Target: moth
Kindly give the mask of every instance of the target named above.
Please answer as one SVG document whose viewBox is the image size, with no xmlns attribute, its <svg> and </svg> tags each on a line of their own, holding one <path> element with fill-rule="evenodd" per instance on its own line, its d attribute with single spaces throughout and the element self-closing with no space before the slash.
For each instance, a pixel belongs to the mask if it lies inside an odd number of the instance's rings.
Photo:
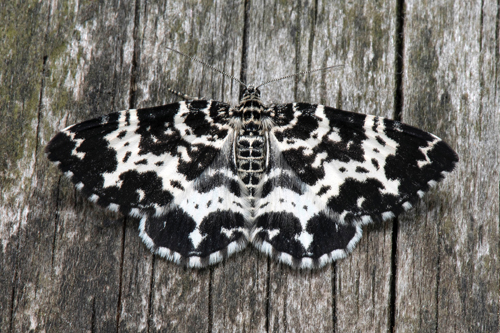
<svg viewBox="0 0 500 333">
<path fill-rule="evenodd" d="M 291 103 L 266 106 L 262 102 L 259 87 L 248 85 L 232 77 L 246 88 L 237 107 L 219 101 L 194 99 L 148 108 L 119 111 L 67 127 L 57 134 L 47 145 L 46 154 L 89 200 L 105 208 L 138 218 L 140 236 L 149 249 L 160 256 L 189 267 L 202 267 L 216 263 L 251 244 L 279 261 L 297 268 L 319 268 L 350 253 L 361 238 L 363 225 L 390 219 L 409 209 L 435 184 L 454 168 L 459 159 L 457 154 L 437 136 L 394 120 L 340 110 L 329 106 L 304 103 Z"/>
</svg>

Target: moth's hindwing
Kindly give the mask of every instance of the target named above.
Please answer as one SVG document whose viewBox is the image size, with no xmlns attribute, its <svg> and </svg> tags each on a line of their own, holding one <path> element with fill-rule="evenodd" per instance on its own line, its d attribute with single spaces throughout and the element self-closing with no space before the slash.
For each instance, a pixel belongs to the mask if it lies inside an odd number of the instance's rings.
<svg viewBox="0 0 500 333">
<path fill-rule="evenodd" d="M 459 157 L 446 143 L 434 135 L 399 122 L 377 117 L 343 111 L 320 105 L 295 103 L 275 106 L 273 122 L 275 126 L 269 131 L 272 162 L 262 182 L 261 197 L 256 208 L 255 223 L 251 236 L 253 243 L 262 250 L 293 266 L 300 267 L 319 267 L 333 260 L 343 257 L 352 250 L 361 236 L 361 225 L 393 217 L 410 208 L 430 187 L 443 178 L 446 172 L 452 171 Z"/>
<path fill-rule="evenodd" d="M 253 243 L 257 248 L 282 262 L 298 268 L 319 268 L 332 261 L 346 256 L 354 247 L 363 234 L 360 226 L 352 223 L 340 223 L 338 216 L 329 212 L 324 199 L 320 196 L 308 185 L 301 180 L 291 166 L 287 163 L 277 145 L 276 139 L 270 134 L 270 145 L 271 161 L 267 172 L 264 177 L 258 192 L 259 198 L 256 205 L 254 223 L 250 236 Z"/>
<path fill-rule="evenodd" d="M 46 147 L 48 158 L 55 163 L 90 200 L 108 209 L 141 218 L 140 227 L 141 236 L 148 247 L 170 260 L 190 266 L 202 266 L 219 261 L 244 247 L 248 239 L 245 223 L 248 207 L 230 155 L 235 132 L 228 124 L 228 105 L 220 102 L 200 100 L 176 103 L 145 109 L 121 111 L 68 127 L 55 136 Z"/>
</svg>

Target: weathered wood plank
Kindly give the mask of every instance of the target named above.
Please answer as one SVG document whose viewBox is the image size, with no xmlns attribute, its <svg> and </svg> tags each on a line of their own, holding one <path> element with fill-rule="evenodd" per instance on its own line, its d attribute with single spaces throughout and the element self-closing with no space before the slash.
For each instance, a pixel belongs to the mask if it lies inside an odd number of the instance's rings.
<svg viewBox="0 0 500 333">
<path fill-rule="evenodd" d="M 114 2 L 102 3 L 71 3 L 65 2 L 54 8 L 50 28 L 54 35 L 52 40 L 48 40 L 48 45 L 53 48 L 57 39 L 63 40 L 59 50 L 50 54 L 48 58 L 51 73 L 46 90 L 46 98 L 43 103 L 47 119 L 44 143 L 58 130 L 69 124 L 128 107 L 130 60 L 122 51 L 129 42 L 134 22 L 134 4 Z M 62 182 L 49 180 L 44 187 L 59 194 L 51 206 L 60 213 L 55 219 L 50 219 L 46 222 L 54 224 L 56 229 L 53 237 L 52 262 L 46 263 L 52 270 L 50 277 L 52 289 L 47 301 L 48 313 L 39 314 L 40 321 L 46 320 L 45 326 L 55 331 L 82 330 L 107 331 L 115 330 L 119 299 L 120 273 L 122 263 L 123 217 L 103 213 L 76 192 L 72 184 L 64 178 Z"/>
<path fill-rule="evenodd" d="M 499 284 L 498 257 L 499 140 L 498 83 L 498 14 L 497 3 L 492 1 L 461 2 L 451 1 L 426 2 L 410 1 L 406 4 L 405 49 L 404 121 L 429 130 L 443 138 L 456 148 L 461 160 L 457 169 L 412 212 L 401 219 L 398 241 L 398 261 L 396 313 L 396 329 L 402 331 L 491 332 L 499 330 L 498 316 Z"/>
<path fill-rule="evenodd" d="M 239 77 L 243 34 L 243 3 L 236 2 L 214 1 L 164 2 L 158 1 L 141 5 L 137 41 L 138 48 L 137 65 L 137 102 L 135 108 L 162 104 L 179 99 L 167 91 L 167 87 L 195 96 L 235 102 L 238 98 L 239 86 L 225 77 L 166 49 L 170 47 L 199 58 L 206 62 Z M 249 317 L 252 312 L 242 311 L 249 308 L 249 302 L 255 302 L 255 297 L 259 294 L 246 275 L 239 276 L 238 271 L 245 273 L 253 266 L 243 257 L 238 256 L 229 260 L 226 265 L 219 265 L 211 269 L 197 270 L 186 270 L 157 257 L 153 257 L 152 280 L 146 278 L 134 284 L 134 288 L 127 291 L 131 298 L 120 318 L 122 327 L 134 327 L 133 316 L 138 306 L 143 308 L 145 284 L 152 287 L 148 313 L 141 314 L 141 323 L 147 318 L 149 331 L 155 331 L 165 329 L 177 331 L 204 331 L 246 327 L 250 330 L 250 322 L 257 322 L 254 318 L 264 318 L 262 312 Z M 131 243 L 126 244 L 125 253 L 135 253 L 137 247 L 145 248 L 139 238 L 131 239 Z M 124 278 L 133 274 L 134 264 L 124 265 Z M 260 294 L 262 300 L 265 296 L 265 287 Z M 252 306 L 256 310 L 262 307 Z"/>
<path fill-rule="evenodd" d="M 116 108 L 118 98 L 110 93 L 120 86 L 117 64 L 121 63 L 122 38 L 128 36 L 126 18 L 129 8 L 112 4 L 99 6 L 94 3 L 71 3 L 65 2 L 48 8 L 40 25 L 41 29 L 47 27 L 45 35 L 39 41 L 45 44 L 45 52 L 38 61 L 45 59 L 44 80 L 39 92 L 39 110 L 36 106 L 31 112 L 40 112 L 36 128 L 25 128 L 27 132 L 33 131 L 38 134 L 37 148 L 30 151 L 34 170 L 31 178 L 33 186 L 25 193 L 29 200 L 23 209 L 29 211 L 26 223 L 20 230 L 21 234 L 17 260 L 18 277 L 16 281 L 11 327 L 13 331 L 39 330 L 43 328 L 55 331 L 90 330 L 108 331 L 115 329 L 117 311 L 122 227 L 104 228 L 104 221 L 116 218 L 102 213 L 79 196 L 75 196 L 75 188 L 63 179 L 47 162 L 43 154 L 44 145 L 57 129 L 64 127 L 66 121 L 71 122 L 88 118 L 93 115 L 106 113 Z M 34 70 L 23 64 L 21 68 L 28 72 Z M 20 170 L 29 171 L 29 167 L 21 165 Z"/>
<path fill-rule="evenodd" d="M 321 1 L 315 2 L 304 2 L 296 4 L 278 2 L 264 5 L 260 2 L 252 2 L 250 19 L 249 58 L 249 77 L 258 82 L 292 73 L 334 64 L 345 64 L 343 69 L 300 77 L 296 80 L 284 80 L 262 88 L 264 98 L 275 102 L 304 101 L 341 107 L 360 112 L 390 116 L 393 110 L 394 72 L 394 9 L 390 3 L 375 6 L 343 5 L 333 7 Z M 269 326 L 271 330 L 323 331 L 335 328 L 347 331 L 373 329 L 374 323 L 379 330 L 387 330 L 388 325 L 389 291 L 391 252 L 391 226 L 387 225 L 370 234 L 369 240 L 365 239 L 353 256 L 337 265 L 337 278 L 331 267 L 312 274 L 293 274 L 279 265 L 271 264 L 270 287 Z"/>
<path fill-rule="evenodd" d="M 395 64 L 396 10 L 394 1 L 380 1 L 376 2 L 352 3 L 346 2 L 333 8 L 325 3 L 322 7 L 323 19 L 325 27 L 319 31 L 327 31 L 331 34 L 317 37 L 322 46 L 317 48 L 316 54 L 321 55 L 327 50 L 330 62 L 345 64 L 342 72 L 326 73 L 326 91 L 332 92 L 327 103 L 346 110 L 391 118 L 395 117 L 394 95 L 396 90 Z M 386 332 L 390 330 L 390 320 L 392 240 L 392 220 L 382 224 L 364 227 L 363 237 L 349 258 L 337 262 L 334 276 L 335 312 L 335 328 L 337 332 Z"/>
<path fill-rule="evenodd" d="M 37 133 L 39 122 L 39 99 L 43 83 L 44 53 L 44 38 L 47 31 L 47 20 L 50 10 L 48 4 L 34 1 L 17 4 L 13 2 L 0 3 L 0 17 L 2 17 L 2 27 L 0 31 L 0 118 L 0 197 L 0 332 L 7 332 L 15 327 L 13 316 L 17 316 L 19 303 L 23 302 L 23 295 L 33 295 L 32 285 L 22 285 L 20 280 L 25 278 L 22 273 L 23 267 L 20 267 L 20 259 L 30 257 L 30 253 L 23 253 L 21 244 L 26 237 L 26 228 L 30 226 L 29 222 L 30 208 L 30 194 L 34 185 L 32 179 L 35 173 L 35 161 L 34 156 L 39 148 Z M 42 238 L 38 240 L 39 249 L 47 245 L 47 239 Z M 53 230 L 53 225 L 46 228 Z M 43 268 L 37 268 L 43 272 Z"/>
<path fill-rule="evenodd" d="M 268 259 L 253 249 L 247 249 L 241 253 L 234 256 L 221 265 L 221 267 L 214 267 L 211 282 L 211 299 L 213 318 L 212 332 L 235 332 L 239 331 L 252 332 L 266 332 L 267 315 L 268 267 Z"/>
<path fill-rule="evenodd" d="M 317 1 L 284 2 L 280 1 L 139 1 L 133 2 L 24 3 L 0 5 L 0 13 L 11 19 L 0 32 L 0 114 L 5 121 L 0 123 L 0 237 L 2 248 L 0 255 L 0 331 L 161 331 L 389 331 L 393 319 L 396 331 L 498 331 L 498 191 L 499 147 L 497 4 L 492 1 L 465 5 L 453 0 L 422 4 L 406 3 L 402 120 L 437 134 L 457 149 L 461 157 L 459 168 L 414 210 L 400 218 L 397 235 L 393 235 L 392 223 L 363 228 L 365 235 L 350 257 L 316 272 L 295 271 L 249 249 L 210 269 L 186 270 L 151 254 L 138 238 L 137 220 L 108 214 L 89 203 L 44 159 L 43 148 L 55 131 L 72 123 L 120 109 L 164 104 L 178 99 L 166 91 L 166 86 L 192 95 L 237 103 L 239 86 L 221 75 L 166 50 L 165 45 L 189 53 L 239 78 L 241 72 L 248 83 L 259 83 L 275 77 L 332 64 L 344 64 L 344 68 L 273 83 L 262 88 L 264 102 L 302 101 L 325 104 L 359 112 L 395 117 L 396 2 L 385 1 L 369 4 Z M 395 296 L 391 294 L 391 279 L 395 279 Z M 242 73 L 242 61 L 248 65 Z"/>
<path fill-rule="evenodd" d="M 314 1 L 284 2 L 251 1 L 249 9 L 248 38 L 248 63 L 247 82 L 257 84 L 278 77 L 324 65 L 327 59 L 320 58 L 312 60 L 313 47 L 316 46 L 315 35 L 324 27 L 317 25 L 317 9 Z M 333 328 L 331 267 L 327 267 L 317 272 L 304 272 L 296 271 L 272 261 L 269 274 L 268 331 L 277 332 L 295 331 L 300 332 L 316 332 L 331 331 Z M 261 88 L 264 103 L 283 103 L 295 101 L 309 101 L 310 93 L 306 76 L 296 79 L 288 79 L 270 84 Z M 311 81 L 321 79 L 321 73 L 311 77 Z"/>
</svg>

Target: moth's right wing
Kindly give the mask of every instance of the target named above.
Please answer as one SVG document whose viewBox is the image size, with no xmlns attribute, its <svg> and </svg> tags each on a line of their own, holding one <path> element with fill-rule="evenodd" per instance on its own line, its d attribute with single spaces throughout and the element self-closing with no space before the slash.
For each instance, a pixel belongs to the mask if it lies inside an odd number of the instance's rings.
<svg viewBox="0 0 500 333">
<path fill-rule="evenodd" d="M 344 256 L 351 251 L 361 236 L 361 225 L 391 218 L 410 208 L 431 186 L 444 178 L 445 174 L 452 171 L 458 161 L 458 155 L 443 141 L 433 134 L 393 120 L 335 109 L 327 106 L 302 103 L 277 105 L 271 114 L 273 118 L 268 134 L 270 165 L 263 182 L 260 198 L 256 209 L 255 226 L 251 233 L 251 240 L 258 248 L 293 266 L 306 268 L 319 267 Z"/>
</svg>

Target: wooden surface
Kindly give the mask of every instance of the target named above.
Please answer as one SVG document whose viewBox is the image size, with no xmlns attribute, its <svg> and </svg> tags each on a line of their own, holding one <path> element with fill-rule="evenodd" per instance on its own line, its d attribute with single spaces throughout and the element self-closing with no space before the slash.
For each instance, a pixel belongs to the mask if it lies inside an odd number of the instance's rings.
<svg viewBox="0 0 500 333">
<path fill-rule="evenodd" d="M 190 1 L 17 1 L 0 3 L 0 287 L 0 332 L 154 332 L 158 331 L 197 332 L 499 332 L 499 148 L 500 144 L 499 37 L 499 3 L 490 0 L 390 1 Z M 364 235 L 352 256 L 317 271 L 296 271 L 278 264 L 250 248 L 209 269 L 187 270 L 150 254 L 137 235 L 138 221 L 105 212 L 86 201 L 44 156 L 43 147 L 57 131 L 70 124 L 121 109 L 159 105 L 178 100 L 167 91 L 167 86 L 191 95 L 237 103 L 240 86 L 221 75 L 166 50 L 167 46 L 197 57 L 251 84 L 301 71 L 341 63 L 342 69 L 317 73 L 268 85 L 262 89 L 264 103 L 300 101 L 325 104 L 349 110 L 395 118 L 429 131 L 446 140 L 460 155 L 459 167 L 425 197 L 417 207 L 396 220 L 364 228 Z"/>
</svg>

